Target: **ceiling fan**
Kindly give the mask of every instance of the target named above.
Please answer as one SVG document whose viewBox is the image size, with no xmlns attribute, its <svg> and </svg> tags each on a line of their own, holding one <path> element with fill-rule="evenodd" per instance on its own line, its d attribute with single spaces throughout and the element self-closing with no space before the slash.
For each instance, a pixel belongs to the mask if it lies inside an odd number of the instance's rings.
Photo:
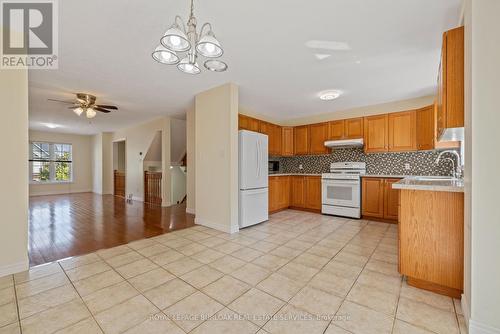
<svg viewBox="0 0 500 334">
<path fill-rule="evenodd" d="M 87 118 L 93 118 L 97 115 L 97 111 L 105 113 L 109 113 L 113 110 L 118 110 L 118 107 L 111 105 L 104 105 L 96 104 L 96 96 L 88 94 L 82 93 L 76 93 L 76 101 L 67 101 L 52 99 L 47 99 L 50 101 L 60 102 L 74 105 L 68 108 L 73 110 L 79 117 L 84 111 Z"/>
</svg>

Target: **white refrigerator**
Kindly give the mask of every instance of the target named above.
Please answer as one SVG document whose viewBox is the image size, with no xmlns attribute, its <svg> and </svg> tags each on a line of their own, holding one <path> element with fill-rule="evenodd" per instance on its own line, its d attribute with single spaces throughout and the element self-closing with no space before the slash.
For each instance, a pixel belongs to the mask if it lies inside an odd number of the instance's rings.
<svg viewBox="0 0 500 334">
<path fill-rule="evenodd" d="M 239 226 L 242 228 L 260 223 L 264 221 L 268 220 L 268 136 L 266 135 L 250 131 L 240 130 L 239 133 Z"/>
</svg>

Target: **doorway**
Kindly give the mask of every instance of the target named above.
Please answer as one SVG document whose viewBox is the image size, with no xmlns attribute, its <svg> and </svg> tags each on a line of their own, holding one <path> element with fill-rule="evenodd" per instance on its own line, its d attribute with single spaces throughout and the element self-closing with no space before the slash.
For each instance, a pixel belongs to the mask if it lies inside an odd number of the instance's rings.
<svg viewBox="0 0 500 334">
<path fill-rule="evenodd" d="M 123 140 L 113 142 L 113 169 L 114 173 L 113 182 L 113 195 L 125 198 L 126 196 L 126 142 L 127 141 Z"/>
</svg>

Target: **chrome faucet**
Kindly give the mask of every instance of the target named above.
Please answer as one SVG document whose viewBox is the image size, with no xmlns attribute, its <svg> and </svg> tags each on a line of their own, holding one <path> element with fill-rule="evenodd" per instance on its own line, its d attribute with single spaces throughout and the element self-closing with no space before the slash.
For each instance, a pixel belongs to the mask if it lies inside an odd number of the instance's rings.
<svg viewBox="0 0 500 334">
<path fill-rule="evenodd" d="M 461 163 L 461 158 L 458 152 L 454 150 L 445 150 L 440 153 L 437 158 L 435 162 L 437 164 L 439 164 L 441 160 L 448 160 L 452 161 L 453 169 L 453 177 L 456 178 L 462 178 L 463 174 L 463 167 Z M 457 160 L 456 163 L 456 168 L 454 161 L 450 158 L 442 158 L 442 156 L 447 153 L 449 153 L 455 156 Z"/>
</svg>

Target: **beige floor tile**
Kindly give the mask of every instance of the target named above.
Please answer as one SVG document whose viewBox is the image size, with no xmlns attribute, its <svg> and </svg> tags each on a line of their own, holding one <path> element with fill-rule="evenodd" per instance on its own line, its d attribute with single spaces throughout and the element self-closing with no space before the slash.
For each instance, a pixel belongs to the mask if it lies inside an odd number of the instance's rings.
<svg viewBox="0 0 500 334">
<path fill-rule="evenodd" d="M 224 306 L 206 295 L 198 291 L 168 308 L 163 312 L 187 333 L 222 309 L 224 308 Z"/>
<path fill-rule="evenodd" d="M 193 287 L 183 281 L 179 279 L 175 279 L 170 281 L 148 291 L 144 293 L 144 296 L 154 303 L 159 309 L 164 309 L 186 297 L 190 295 L 196 291 Z"/>
<path fill-rule="evenodd" d="M 398 295 L 387 292 L 374 287 L 358 283 L 356 283 L 350 291 L 346 299 L 356 303 L 370 308 L 376 311 L 387 314 L 394 317 L 398 301 Z"/>
<path fill-rule="evenodd" d="M 214 282 L 203 288 L 203 292 L 212 298 L 216 300 L 224 305 L 227 305 L 237 298 L 250 289 L 249 285 L 241 281 L 230 276 L 225 276 L 220 279 Z"/>
<path fill-rule="evenodd" d="M 226 240 L 221 238 L 215 237 L 209 237 L 211 238 L 204 239 L 198 242 L 208 247 L 214 247 L 221 244 L 226 243 Z"/>
<path fill-rule="evenodd" d="M 344 317 L 349 317 L 344 320 L 340 320 L 338 319 L 331 322 L 335 325 L 357 334 L 369 334 L 376 333 L 378 334 L 391 333 L 393 324 L 393 320 L 394 318 L 387 315 L 357 304 L 345 301 L 342 305 L 337 313 L 337 316 Z"/>
<path fill-rule="evenodd" d="M 333 324 L 330 324 L 324 334 L 352 334 L 352 333 L 345 330 Z"/>
<path fill-rule="evenodd" d="M 213 317 L 206 321 L 189 333 L 196 334 L 231 334 L 235 333 L 242 334 L 251 334 L 255 333 L 260 329 L 256 325 L 244 319 L 240 319 L 240 316 L 236 313 L 226 308 L 216 313 Z"/>
<path fill-rule="evenodd" d="M 344 247 L 343 251 L 354 254 L 363 256 L 364 257 L 370 257 L 373 253 L 375 249 L 375 246 L 369 247 L 353 244 L 352 241 L 349 244 Z"/>
<path fill-rule="evenodd" d="M 18 316 L 16 302 L 12 302 L 7 304 L 0 306 L 0 327 L 2 327 L 10 324 L 18 320 Z"/>
<path fill-rule="evenodd" d="M 287 305 L 276 314 L 264 327 L 267 332 L 273 334 L 301 334 L 305 333 L 312 334 L 322 334 L 327 327 L 329 322 L 327 319 L 320 319 L 302 310 L 300 310 L 290 305 Z"/>
<path fill-rule="evenodd" d="M 193 255 L 190 257 L 202 263 L 207 264 L 212 262 L 224 256 L 225 256 L 225 254 L 221 252 L 219 252 L 209 248 L 206 249 Z"/>
<path fill-rule="evenodd" d="M 264 280 L 257 285 L 258 288 L 272 295 L 285 301 L 289 300 L 303 287 L 305 283 L 296 281 L 284 276 L 277 273 L 274 273 Z"/>
<path fill-rule="evenodd" d="M 20 326 L 18 322 L 16 322 L 11 324 L 0 328 L 0 334 L 21 334 Z"/>
<path fill-rule="evenodd" d="M 125 301 L 139 294 L 129 283 L 125 281 L 114 285 L 97 291 L 93 293 L 83 297 L 83 299 L 90 310 L 94 314 L 96 314 Z"/>
<path fill-rule="evenodd" d="M 161 241 L 162 244 L 168 247 L 172 248 L 177 249 L 184 246 L 191 244 L 193 241 L 180 237 L 178 237 L 178 238 L 166 240 Z"/>
<path fill-rule="evenodd" d="M 227 255 L 209 264 L 212 267 L 226 274 L 232 273 L 233 272 L 239 268 L 246 264 L 247 263 L 243 261 L 229 255 Z"/>
<path fill-rule="evenodd" d="M 324 272 L 328 272 L 333 274 L 337 276 L 352 279 L 356 279 L 359 275 L 362 270 L 362 268 L 361 267 L 349 265 L 338 261 L 334 259 L 327 264 L 326 264 L 322 270 Z"/>
<path fill-rule="evenodd" d="M 306 251 L 306 254 L 312 254 L 318 256 L 324 257 L 329 259 L 333 257 L 340 251 L 341 247 L 336 248 L 332 248 L 319 245 L 315 245 Z"/>
<path fill-rule="evenodd" d="M 151 256 L 149 259 L 155 263 L 161 266 L 167 265 L 168 264 L 188 257 L 185 256 L 181 253 L 173 249 L 169 249 L 168 251 Z"/>
<path fill-rule="evenodd" d="M 42 265 L 30 268 L 28 271 L 21 272 L 14 275 L 14 279 L 16 284 L 18 284 L 32 280 L 39 279 L 39 278 L 51 275 L 58 273 L 62 273 L 62 269 L 58 263 L 54 262 L 55 263 L 51 263 Z"/>
<path fill-rule="evenodd" d="M 129 251 L 109 258 L 105 260 L 108 264 L 115 268 L 143 259 L 144 257 L 135 251 L 129 249 L 128 247 Z"/>
<path fill-rule="evenodd" d="M 185 236 L 185 238 L 194 241 L 200 241 L 211 237 L 210 235 L 202 232 L 194 232 L 190 234 Z M 192 228 L 191 230 L 193 230 Z"/>
<path fill-rule="evenodd" d="M 105 260 L 124 254 L 128 253 L 132 250 L 126 245 L 123 245 L 115 247 L 106 249 L 98 250 L 96 253 L 98 256 Z"/>
<path fill-rule="evenodd" d="M 205 265 L 181 276 L 180 278 L 191 285 L 198 289 L 200 289 L 224 276 L 223 273 L 207 265 Z"/>
<path fill-rule="evenodd" d="M 289 260 L 291 260 L 301 254 L 303 251 L 299 249 L 295 249 L 283 246 L 280 246 L 269 252 L 269 254 L 281 257 L 282 258 Z"/>
<path fill-rule="evenodd" d="M 260 251 L 265 253 L 269 252 L 274 249 L 278 247 L 279 247 L 279 245 L 269 242 L 261 240 L 261 241 L 255 243 L 249 246 L 249 247 Z"/>
<path fill-rule="evenodd" d="M 120 274 L 126 279 L 130 279 L 131 278 L 150 271 L 159 267 L 149 259 L 142 259 L 116 268 L 116 271 Z"/>
<path fill-rule="evenodd" d="M 2 305 L 16 301 L 14 285 L 9 287 L 7 287 L 0 290 L 0 305 Z"/>
<path fill-rule="evenodd" d="M 278 269 L 288 262 L 290 262 L 288 260 L 274 255 L 268 254 L 267 254 L 258 258 L 251 262 L 269 270 L 274 271 Z"/>
<path fill-rule="evenodd" d="M 363 284 L 373 286 L 382 290 L 392 293 L 399 293 L 401 286 L 401 278 L 390 276 L 376 272 L 365 270 L 359 275 L 358 282 Z"/>
<path fill-rule="evenodd" d="M 56 334 L 99 334 L 103 333 L 96 321 L 91 317 L 88 318 L 70 326 L 60 330 L 55 333 Z"/>
<path fill-rule="evenodd" d="M 172 321 L 168 317 L 162 313 L 159 313 L 139 324 L 131 328 L 123 333 L 130 334 L 184 334 L 184 332 Z"/>
<path fill-rule="evenodd" d="M 349 265 L 354 266 L 364 267 L 365 265 L 368 261 L 368 257 L 363 256 L 343 251 L 341 251 L 333 258 L 337 261 L 342 262 Z"/>
<path fill-rule="evenodd" d="M 142 295 L 139 295 L 135 297 L 102 312 L 94 317 L 106 334 L 111 334 L 120 333 L 138 324 L 143 322 L 158 312 L 158 309 Z"/>
<path fill-rule="evenodd" d="M 389 263 L 398 264 L 399 258 L 398 254 L 396 254 L 386 253 L 381 251 L 376 250 L 372 256 L 371 258 L 377 260 Z"/>
<path fill-rule="evenodd" d="M 192 243 L 178 248 L 177 250 L 181 253 L 187 256 L 190 256 L 203 250 L 207 249 L 207 247 L 203 245 L 194 242 Z"/>
<path fill-rule="evenodd" d="M 400 277 L 400 275 L 398 271 L 398 265 L 396 264 L 389 263 L 372 259 L 366 264 L 366 269 L 384 274 L 393 276 Z"/>
<path fill-rule="evenodd" d="M 58 306 L 36 314 L 21 321 L 21 325 L 23 334 L 45 334 L 52 333 L 77 323 L 90 317 L 90 314 L 84 304 L 81 300 L 75 300 L 68 303 L 62 304 Z"/>
<path fill-rule="evenodd" d="M 415 301 L 425 303 L 431 306 L 439 308 L 449 312 L 455 312 L 454 306 L 452 298 L 421 289 L 420 289 L 407 285 L 406 282 L 403 282 L 401 290 L 401 297 L 407 298 Z"/>
<path fill-rule="evenodd" d="M 104 262 L 100 261 L 96 262 L 71 269 L 66 271 L 66 273 L 70 280 L 74 282 L 79 280 L 84 279 L 111 269 L 111 267 Z"/>
<path fill-rule="evenodd" d="M 60 264 L 64 270 L 69 270 L 78 267 L 96 262 L 101 260 L 95 253 L 91 253 L 86 255 L 74 257 L 59 261 Z"/>
<path fill-rule="evenodd" d="M 140 275 L 134 277 L 128 280 L 131 285 L 141 292 L 144 292 L 150 289 L 154 288 L 175 278 L 175 276 L 171 274 L 163 268 L 157 268 L 150 271 Z"/>
<path fill-rule="evenodd" d="M 6 275 L 8 276 L 0 277 L 0 290 L 10 287 L 14 286 L 14 284 L 13 275 Z"/>
<path fill-rule="evenodd" d="M 232 256 L 244 261 L 247 262 L 253 261 L 255 259 L 265 254 L 265 253 L 256 250 L 248 247 L 245 247 L 231 254 Z"/>
<path fill-rule="evenodd" d="M 461 304 L 461 300 L 459 299 L 453 299 L 455 308 L 455 312 L 459 315 L 463 315 L 462 305 Z"/>
<path fill-rule="evenodd" d="M 178 277 L 186 273 L 202 266 L 203 264 L 200 262 L 195 260 L 188 257 L 175 261 L 164 265 L 163 264 L 163 268 L 164 268 Z"/>
<path fill-rule="evenodd" d="M 154 239 L 148 238 L 146 239 L 144 239 L 136 241 L 131 242 L 127 244 L 127 246 L 135 250 L 137 250 L 151 246 L 157 243 Z"/>
<path fill-rule="evenodd" d="M 239 244 L 227 241 L 226 242 L 213 247 L 216 250 L 220 252 L 222 252 L 226 254 L 231 254 L 244 247 L 244 246 Z"/>
<path fill-rule="evenodd" d="M 463 315 L 457 315 L 459 326 L 460 334 L 468 334 L 468 328 L 465 319 Z"/>
<path fill-rule="evenodd" d="M 337 276 L 329 272 L 321 271 L 309 282 L 309 285 L 313 287 L 329 293 L 331 293 L 340 297 L 345 297 L 351 288 L 354 283 L 354 279 L 350 279 L 342 277 Z"/>
<path fill-rule="evenodd" d="M 73 283 L 76 289 L 81 296 L 86 296 L 94 292 L 107 287 L 120 283 L 124 280 L 120 275 L 113 270 L 109 270 L 104 272 L 79 281 Z"/>
<path fill-rule="evenodd" d="M 399 303 L 396 317 L 401 320 L 405 321 L 412 324 L 440 334 L 455 334 L 459 332 L 456 316 L 454 313 L 445 311 L 441 309 L 428 305 L 424 303 L 401 297 Z"/>
<path fill-rule="evenodd" d="M 260 327 L 263 325 L 286 303 L 268 294 L 257 289 L 251 289 L 230 304 L 228 308 L 236 312 Z"/>
<path fill-rule="evenodd" d="M 231 240 L 231 241 L 239 244 L 244 246 L 248 246 L 257 242 L 259 240 L 252 238 L 241 235 L 238 236 L 238 237 Z"/>
<path fill-rule="evenodd" d="M 60 286 L 65 285 L 70 283 L 67 277 L 64 273 L 57 273 L 55 274 L 28 281 L 24 283 L 16 285 L 16 290 L 18 300 L 19 299 L 25 298 Z"/>
<path fill-rule="evenodd" d="M 268 277 L 272 272 L 264 268 L 251 263 L 248 263 L 242 267 L 231 273 L 232 276 L 242 281 L 251 285 L 256 285 L 263 280 Z"/>
<path fill-rule="evenodd" d="M 293 261 L 292 259 L 292 263 L 298 263 L 306 266 L 311 268 L 320 269 L 326 265 L 330 259 L 322 256 L 315 255 L 311 253 L 304 253 L 296 257 Z"/>
<path fill-rule="evenodd" d="M 433 332 L 428 331 L 424 329 L 410 324 L 397 319 L 396 318 L 394 325 L 393 334 L 432 334 Z"/>
<path fill-rule="evenodd" d="M 49 290 L 40 293 L 23 299 L 20 299 L 18 303 L 19 315 L 21 319 L 23 319 L 35 314 L 46 310 L 49 308 L 54 307 L 58 305 L 66 303 L 74 299 L 80 299 L 76 291 L 73 286 L 68 284 Z"/>
<path fill-rule="evenodd" d="M 289 301 L 289 303 L 312 314 L 321 316 L 326 315 L 333 315 L 336 313 L 342 302 L 342 298 L 336 296 L 312 287 L 306 286 Z"/>
<path fill-rule="evenodd" d="M 140 249 L 137 250 L 137 252 L 145 257 L 149 257 L 148 258 L 158 254 L 163 253 L 171 249 L 161 244 L 153 244 L 153 245 Z"/>
<path fill-rule="evenodd" d="M 311 242 L 309 242 L 303 241 L 295 239 L 290 241 L 283 245 L 289 248 L 296 249 L 303 251 L 305 251 L 310 248 L 315 244 Z"/>
<path fill-rule="evenodd" d="M 279 269 L 277 272 L 278 273 L 291 279 L 300 282 L 305 283 L 309 281 L 313 276 L 319 272 L 319 270 L 314 268 L 308 267 L 299 263 L 290 262 Z"/>
</svg>

